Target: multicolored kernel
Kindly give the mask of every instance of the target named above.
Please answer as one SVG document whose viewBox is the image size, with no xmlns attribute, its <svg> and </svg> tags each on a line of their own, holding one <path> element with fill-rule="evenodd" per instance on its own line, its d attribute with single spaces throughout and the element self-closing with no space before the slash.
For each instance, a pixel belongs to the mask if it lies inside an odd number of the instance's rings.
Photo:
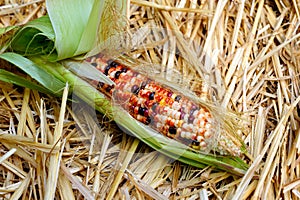
<svg viewBox="0 0 300 200">
<path fill-rule="evenodd" d="M 173 138 L 191 146 L 193 148 L 199 150 L 206 150 L 210 140 L 214 137 L 215 133 L 213 127 L 214 121 L 209 111 L 204 107 L 200 107 L 195 103 L 183 95 L 166 87 L 131 69 L 114 61 L 104 59 L 100 56 L 96 56 L 88 59 L 91 64 L 95 66 L 108 77 L 116 83 L 113 87 L 103 83 L 93 82 L 94 86 L 114 100 L 125 109 L 137 120 L 147 125 L 168 137 Z"/>
</svg>

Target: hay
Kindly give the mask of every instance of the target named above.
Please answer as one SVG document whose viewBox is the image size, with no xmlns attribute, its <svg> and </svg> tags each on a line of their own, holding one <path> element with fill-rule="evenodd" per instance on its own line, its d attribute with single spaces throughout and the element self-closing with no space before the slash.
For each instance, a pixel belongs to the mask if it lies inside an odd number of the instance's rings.
<svg viewBox="0 0 300 200">
<path fill-rule="evenodd" d="M 107 122 L 104 117 L 85 106 L 74 108 L 71 102 L 66 103 L 66 98 L 58 99 L 27 89 L 21 88 L 5 83 L 0 83 L 0 198 L 5 199 L 92 199 L 197 199 L 279 199 L 300 199 L 300 181 L 299 154 L 300 150 L 299 123 L 299 77 L 300 55 L 299 3 L 295 1 L 200 1 L 160 1 L 131 0 L 128 16 L 131 34 L 138 38 L 134 31 L 143 26 L 147 27 L 152 33 L 143 39 L 142 45 L 137 45 L 127 54 L 137 63 L 148 63 L 159 65 L 158 70 L 163 77 L 197 93 L 204 90 L 204 98 L 211 93 L 221 106 L 242 114 L 241 118 L 245 119 L 241 126 L 245 131 L 242 136 L 249 150 L 249 158 L 245 158 L 251 167 L 243 177 L 234 176 L 226 172 L 217 172 L 208 167 L 204 169 L 198 169 L 172 160 L 154 151 L 132 137 L 124 133 L 112 122 Z M 44 0 L 1 0 L 0 5 L 0 27 L 22 24 L 46 14 Z M 1 62 L 1 68 L 16 69 Z M 162 39 L 160 33 L 166 34 Z"/>
</svg>

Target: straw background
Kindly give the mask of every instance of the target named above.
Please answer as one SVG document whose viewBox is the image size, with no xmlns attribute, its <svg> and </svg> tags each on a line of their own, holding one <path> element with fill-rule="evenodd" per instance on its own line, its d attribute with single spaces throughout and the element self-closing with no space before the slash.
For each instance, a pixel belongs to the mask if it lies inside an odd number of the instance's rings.
<svg viewBox="0 0 300 200">
<path fill-rule="evenodd" d="M 214 1 L 178 0 L 128 1 L 127 19 L 132 31 L 147 26 L 176 30 L 168 33 L 168 44 L 161 50 L 156 49 L 156 45 L 165 45 L 164 41 L 134 49 L 127 54 L 133 60 L 155 64 L 163 77 L 173 82 L 177 82 L 197 94 L 213 94 L 215 100 L 219 102 L 220 108 L 226 108 L 240 114 L 245 123 L 240 125 L 244 132 L 241 136 L 248 148 L 249 154 L 243 158 L 249 163 L 250 167 L 246 174 L 241 177 L 225 172 L 216 172 L 211 168 L 199 169 L 174 161 L 159 153 L 154 151 L 118 128 L 113 122 L 107 122 L 105 116 L 97 115 L 87 107 L 79 107 L 77 111 L 66 98 L 55 98 L 27 89 L 1 82 L 0 87 L 0 199 L 173 199 L 300 199 L 300 136 L 299 76 L 300 56 L 300 3 L 296 0 L 289 1 L 285 0 L 230 1 L 226 0 Z M 44 0 L 0 0 L 0 28 L 18 24 L 24 24 L 47 13 Z M 0 61 L 0 67 L 19 73 L 13 66 Z M 48 163 L 54 155 L 60 162 Z M 209 86 L 202 85 L 200 79 L 206 79 Z M 176 55 L 179 50 L 184 60 Z M 54 148 L 51 144 L 56 142 L 60 144 Z M 58 187 L 52 187 L 56 182 Z"/>
</svg>

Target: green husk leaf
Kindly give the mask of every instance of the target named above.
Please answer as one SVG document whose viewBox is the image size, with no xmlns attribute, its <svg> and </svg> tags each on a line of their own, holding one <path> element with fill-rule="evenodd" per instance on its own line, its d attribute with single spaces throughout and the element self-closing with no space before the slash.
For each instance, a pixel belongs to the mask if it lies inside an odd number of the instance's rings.
<svg viewBox="0 0 300 200">
<path fill-rule="evenodd" d="M 126 10 L 126 0 L 111 1 L 91 0 L 80 0 L 75 2 L 72 0 L 57 1 L 53 0 L 46 1 L 49 15 L 55 34 L 56 39 L 54 44 L 58 54 L 57 60 L 69 58 L 83 54 L 94 48 L 97 44 L 102 42 L 120 30 L 123 29 L 126 24 L 124 20 L 120 23 L 120 17 Z"/>
<path fill-rule="evenodd" d="M 39 65 L 40 68 L 42 68 L 56 79 L 61 81 L 62 82 L 66 83 L 68 82 L 70 88 L 70 92 L 74 92 L 72 93 L 77 96 L 90 105 L 94 105 L 94 104 L 98 106 L 98 112 L 99 110 L 102 114 L 106 114 L 109 117 L 111 117 L 112 111 L 111 103 L 107 99 L 104 94 L 101 93 L 93 87 L 88 83 L 80 78 L 64 67 L 64 65 L 58 62 L 52 62 L 48 61 L 46 57 L 36 56 L 38 57 L 31 57 L 32 60 Z"/>
<path fill-rule="evenodd" d="M 42 17 L 37 19 L 30 22 L 25 26 L 19 30 L 15 36 L 13 38 L 10 44 L 10 46 L 14 52 L 16 52 L 25 56 L 42 54 L 43 55 L 48 54 L 55 53 L 54 46 L 54 41 L 55 37 L 54 32 L 52 28 L 51 23 L 48 16 L 44 16 Z"/>
<path fill-rule="evenodd" d="M 15 84 L 22 87 L 26 87 L 30 89 L 39 91 L 43 93 L 52 94 L 50 95 L 55 95 L 58 93 L 52 93 L 51 91 L 44 87 L 21 76 L 15 74 L 11 72 L 7 71 L 3 69 L 0 69 L 0 80 L 6 82 L 10 83 Z"/>
<path fill-rule="evenodd" d="M 65 83 L 57 78 L 52 74 L 49 73 L 32 61 L 16 53 L 6 52 L 7 53 L 0 54 L 0 58 L 5 60 L 15 65 L 21 69 L 42 85 L 53 93 L 55 93 L 58 95 L 60 95 L 62 91 L 65 86 Z"/>
<path fill-rule="evenodd" d="M 83 32 L 77 48 L 76 51 L 75 55 L 79 55 L 80 54 L 85 53 L 91 50 L 95 45 L 97 37 L 97 33 L 99 25 L 101 26 L 99 23 L 99 18 L 102 16 L 105 4 L 105 2 L 97 0 L 95 0 L 91 12 L 89 16 L 89 19 Z"/>
<path fill-rule="evenodd" d="M 55 34 L 55 47 L 57 51 L 58 55 L 57 60 L 61 60 L 67 58 L 75 56 L 82 37 L 83 32 L 88 29 L 87 24 L 94 4 L 94 0 L 80 0 L 76 1 L 70 0 L 59 1 L 55 0 L 47 0 L 46 4 L 48 12 Z M 94 43 L 94 38 L 90 38 L 85 45 L 89 46 Z"/>
</svg>

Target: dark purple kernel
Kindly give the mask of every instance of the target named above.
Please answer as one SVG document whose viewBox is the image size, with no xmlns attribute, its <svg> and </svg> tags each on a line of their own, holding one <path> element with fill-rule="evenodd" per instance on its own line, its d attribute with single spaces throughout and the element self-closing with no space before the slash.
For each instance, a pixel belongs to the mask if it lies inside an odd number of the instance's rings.
<svg viewBox="0 0 300 200">
<path fill-rule="evenodd" d="M 192 143 L 192 145 L 197 146 L 201 145 L 200 144 L 200 142 L 195 140 L 193 140 Z"/>
<path fill-rule="evenodd" d="M 199 109 L 196 105 L 192 105 L 191 110 L 195 110 L 194 111 L 198 109 Z"/>
<path fill-rule="evenodd" d="M 114 66 L 108 65 L 105 67 L 104 74 L 107 75 L 108 75 L 109 70 L 112 68 L 114 68 Z"/>
<path fill-rule="evenodd" d="M 117 67 L 119 64 L 116 62 L 112 60 L 108 60 L 110 61 L 107 61 L 108 65 L 112 67 Z"/>
<path fill-rule="evenodd" d="M 92 66 L 97 67 L 98 64 L 95 62 L 91 63 Z"/>
<path fill-rule="evenodd" d="M 173 126 L 168 128 L 170 129 L 168 130 L 170 134 L 175 135 L 177 131 L 176 127 Z"/>
<path fill-rule="evenodd" d="M 190 115 L 194 115 L 193 114 L 197 109 L 198 111 L 198 107 L 194 105 L 193 104 L 190 111 Z"/>
<path fill-rule="evenodd" d="M 179 102 L 182 97 L 179 95 L 177 95 L 174 100 L 178 102 Z"/>
<path fill-rule="evenodd" d="M 140 88 L 142 89 L 146 89 L 145 88 L 147 84 L 144 80 L 141 84 Z"/>
<path fill-rule="evenodd" d="M 108 86 L 105 88 L 106 92 L 110 92 L 113 88 L 112 86 Z"/>
<path fill-rule="evenodd" d="M 193 123 L 193 122 L 195 118 L 195 117 L 191 115 L 190 117 L 189 115 L 188 122 L 189 123 Z"/>
<path fill-rule="evenodd" d="M 195 110 L 193 109 L 192 109 L 189 114 L 192 115 L 193 115 L 193 114 Z"/>
<path fill-rule="evenodd" d="M 138 111 L 138 115 L 139 114 L 143 116 L 144 116 L 145 112 L 147 109 L 142 107 L 139 107 Z"/>
<path fill-rule="evenodd" d="M 154 100 L 155 92 L 151 92 L 149 95 L 149 100 Z"/>
<path fill-rule="evenodd" d="M 147 117 L 145 121 L 145 124 L 148 125 L 151 123 L 151 118 L 149 117 Z"/>
<path fill-rule="evenodd" d="M 183 111 L 182 111 L 180 115 L 180 120 L 182 120 L 184 118 L 185 114 Z"/>
<path fill-rule="evenodd" d="M 97 86 L 101 88 L 105 85 L 104 84 L 103 82 L 98 82 L 98 85 Z"/>
<path fill-rule="evenodd" d="M 139 91 L 140 90 L 138 85 L 133 85 L 131 89 L 131 92 L 137 95 Z"/>
<path fill-rule="evenodd" d="M 121 71 L 122 73 L 126 73 L 127 71 L 127 67 L 126 69 L 125 67 L 121 69 Z"/>
<path fill-rule="evenodd" d="M 121 73 L 121 71 L 117 71 L 115 74 L 115 78 L 118 79 Z"/>
</svg>

